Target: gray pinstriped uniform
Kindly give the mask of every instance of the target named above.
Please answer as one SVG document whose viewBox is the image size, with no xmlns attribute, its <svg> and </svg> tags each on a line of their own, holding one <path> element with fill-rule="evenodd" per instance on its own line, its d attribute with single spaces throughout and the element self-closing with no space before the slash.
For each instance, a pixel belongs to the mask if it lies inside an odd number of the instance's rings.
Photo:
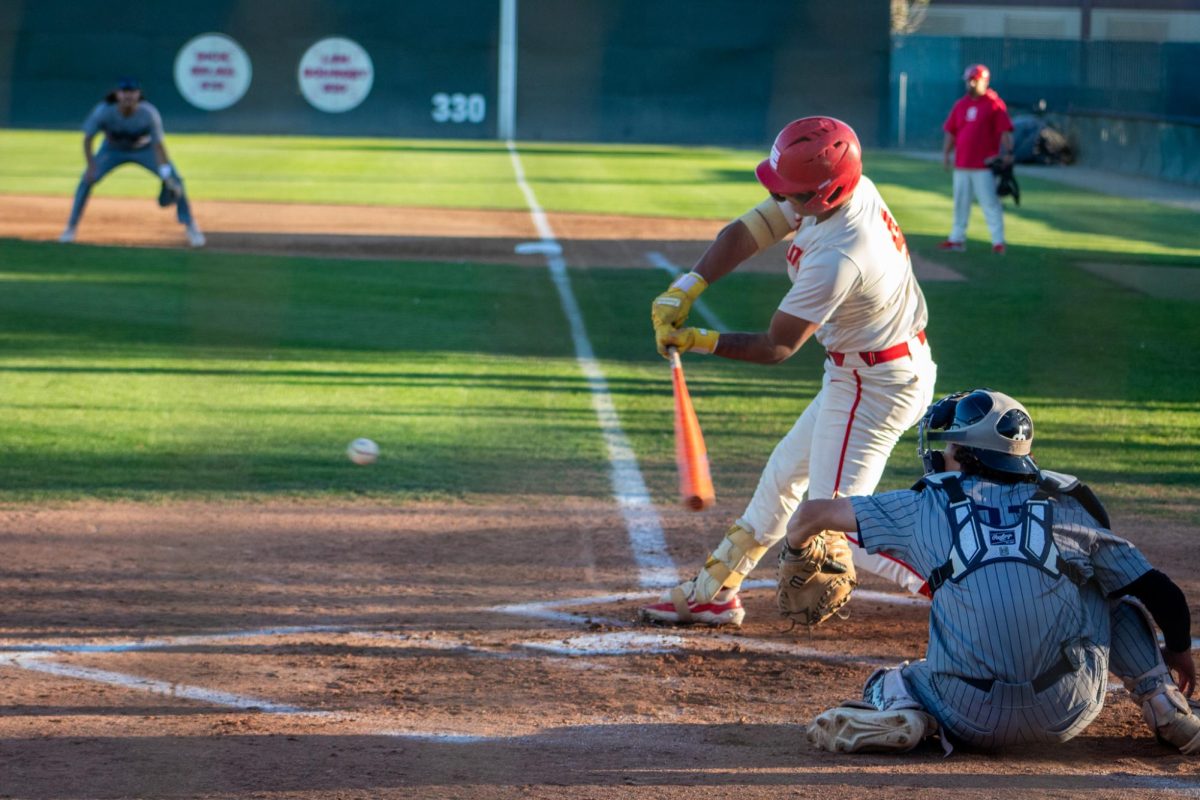
<svg viewBox="0 0 1200 800">
<path fill-rule="evenodd" d="M 1043 570 L 1025 561 L 993 561 L 941 586 L 932 599 L 927 658 L 904 667 L 902 673 L 911 694 L 937 719 L 952 740 L 987 748 L 1026 742 L 1065 741 L 1083 730 L 1101 712 L 1112 651 L 1112 668 L 1122 677 L 1139 677 L 1158 663 L 1158 649 L 1150 629 L 1132 605 L 1108 601 L 1108 594 L 1132 582 L 1153 567 L 1132 544 L 1104 529 L 1071 497 L 1053 500 L 1053 538 L 1061 557 L 1057 569 Z M 951 499 L 943 488 L 928 487 L 923 491 L 897 491 L 870 497 L 851 497 L 863 546 L 870 552 L 882 551 L 905 561 L 926 576 L 949 561 L 954 537 L 946 509 Z M 1025 505 L 1038 489 L 1033 483 L 997 484 L 966 476 L 960 484 L 973 503 L 979 523 L 993 530 L 1018 526 Z M 1046 685 L 1064 659 L 1074 670 Z M 1121 634 L 1113 644 L 1114 619 Z"/>
<path fill-rule="evenodd" d="M 142 99 L 128 118 L 121 114 L 116 103 L 100 102 L 88 116 L 83 126 L 84 133 L 89 136 L 104 132 L 105 138 L 95 155 L 96 173 L 89 182 L 85 170 L 78 185 L 68 224 L 71 228 L 77 226 L 93 187 L 112 170 L 125 163 L 137 163 L 158 177 L 158 166 L 153 145 L 163 141 L 164 135 L 161 115 L 151 103 Z M 179 182 L 182 193 L 176 203 L 176 214 L 180 224 L 189 225 L 194 222 L 181 175 L 171 163 L 172 173 Z"/>
</svg>

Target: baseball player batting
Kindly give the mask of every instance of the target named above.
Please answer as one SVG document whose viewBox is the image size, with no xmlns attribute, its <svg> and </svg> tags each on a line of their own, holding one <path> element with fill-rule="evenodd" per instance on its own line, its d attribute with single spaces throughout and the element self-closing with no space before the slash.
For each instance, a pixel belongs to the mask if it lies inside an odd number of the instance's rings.
<svg viewBox="0 0 1200 800">
<path fill-rule="evenodd" d="M 803 550 L 826 529 L 855 531 L 866 550 L 899 557 L 925 575 L 932 593 L 928 649 L 924 660 L 874 672 L 865 685 L 862 700 L 823 712 L 808 726 L 808 740 L 818 748 L 838 752 L 911 750 L 926 736 L 939 732 L 947 753 L 958 743 L 989 749 L 1022 743 L 1063 742 L 1081 733 L 1101 712 L 1110 670 L 1122 680 L 1157 738 L 1187 754 L 1200 753 L 1200 721 L 1186 699 L 1196 688 L 1188 602 L 1179 587 L 1151 565 L 1133 544 L 1111 533 L 1107 514 L 1096 496 L 1074 477 L 1039 469 L 1032 457 L 1033 423 L 1025 407 L 1003 393 L 979 389 L 947 396 L 929 408 L 919 425 L 919 450 L 927 474 L 912 490 L 803 503 L 788 528 L 785 553 Z M 1159 650 L 1153 623 L 1163 631 L 1165 646 Z M 944 452 L 932 449 L 932 443 L 944 443 Z"/>
<path fill-rule="evenodd" d="M 122 77 L 118 82 L 117 88 L 95 107 L 84 123 L 83 150 L 87 165 L 78 185 L 71 213 L 66 227 L 59 238 L 59 242 L 70 243 L 76 240 L 77 227 L 92 189 L 106 174 L 124 163 L 136 163 L 158 176 L 162 182 L 158 203 L 164 207 L 175 204 L 178 221 L 184 225 L 189 244 L 195 248 L 205 245 L 205 237 L 194 221 L 181 177 L 170 160 L 165 149 L 163 125 L 158 109 L 144 99 L 138 81 Z M 93 154 L 93 140 L 102 131 L 105 137 L 98 151 Z"/>
<path fill-rule="evenodd" d="M 812 336 L 828 351 L 822 388 L 770 456 L 753 497 L 698 573 L 641 610 L 642 618 L 656 622 L 740 625 L 745 616 L 737 589 L 769 548 L 785 536 L 786 524 L 806 491 L 812 499 L 869 493 L 877 485 L 889 455 L 902 433 L 916 422 L 932 398 L 936 369 L 924 331 L 927 318 L 925 299 L 913 273 L 904 235 L 873 183 L 862 175 L 861 145 L 851 126 L 830 117 L 807 117 L 786 125 L 755 174 L 771 196 L 723 228 L 693 269 L 653 301 L 651 314 L 660 355 L 670 348 L 765 364 L 778 364 L 792 355 Z M 692 303 L 701 292 L 758 252 L 792 235 L 785 266 L 792 283 L 764 333 L 726 333 L 684 326 Z M 857 567 L 888 578 L 917 593 L 925 578 L 896 557 L 869 555 L 839 533 L 830 535 L 828 572 L 853 589 Z"/>
</svg>

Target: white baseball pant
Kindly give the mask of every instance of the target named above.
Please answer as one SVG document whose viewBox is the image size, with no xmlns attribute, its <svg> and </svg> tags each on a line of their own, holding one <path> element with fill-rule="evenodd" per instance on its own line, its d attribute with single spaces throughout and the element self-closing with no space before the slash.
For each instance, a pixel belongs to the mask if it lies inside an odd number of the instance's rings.
<svg viewBox="0 0 1200 800">
<path fill-rule="evenodd" d="M 912 355 L 869 367 L 857 354 L 847 354 L 840 368 L 827 358 L 822 389 L 775 448 L 762 473 L 758 486 L 738 523 L 752 533 L 759 543 L 770 547 L 785 536 L 787 524 L 805 493 L 811 499 L 871 494 L 877 486 L 893 448 L 902 434 L 917 423 L 933 399 L 936 370 L 928 345 L 915 338 L 908 343 Z M 850 531 L 851 551 L 856 568 L 887 578 L 916 594 L 925 585 L 925 577 L 892 556 L 865 553 Z"/>
<path fill-rule="evenodd" d="M 1005 243 L 1003 211 L 1002 203 L 996 192 L 995 178 L 990 169 L 955 169 L 953 173 L 953 226 L 949 237 L 950 241 L 965 242 L 973 194 L 980 205 L 990 232 L 992 245 Z"/>
</svg>

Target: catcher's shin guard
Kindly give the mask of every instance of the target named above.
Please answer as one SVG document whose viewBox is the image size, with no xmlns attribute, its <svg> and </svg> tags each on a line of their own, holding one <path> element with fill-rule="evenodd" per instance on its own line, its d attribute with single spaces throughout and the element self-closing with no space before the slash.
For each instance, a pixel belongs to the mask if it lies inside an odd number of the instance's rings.
<svg viewBox="0 0 1200 800">
<path fill-rule="evenodd" d="M 709 602 L 724 588 L 736 591 L 769 549 L 757 541 L 752 532 L 735 522 L 727 531 L 724 538 L 708 559 L 694 581 L 692 601 L 697 602 Z"/>
<path fill-rule="evenodd" d="M 807 741 L 818 749 L 840 753 L 869 752 L 906 752 L 915 748 L 923 739 L 937 731 L 937 723 L 929 714 L 917 709 L 897 709 L 882 711 L 868 706 L 864 703 L 853 703 L 830 709 L 818 715 L 808 727 L 806 734 Z"/>
<path fill-rule="evenodd" d="M 1161 670 L 1163 680 L 1148 692 L 1133 695 L 1133 699 L 1141 705 L 1143 718 L 1159 740 L 1178 748 L 1182 754 L 1189 755 L 1200 754 L 1200 719 L 1192 710 L 1187 699 L 1170 678 L 1169 672 L 1164 664 L 1151 672 L 1156 674 Z M 1149 675 L 1126 683 L 1127 687 L 1138 683 Z"/>
</svg>

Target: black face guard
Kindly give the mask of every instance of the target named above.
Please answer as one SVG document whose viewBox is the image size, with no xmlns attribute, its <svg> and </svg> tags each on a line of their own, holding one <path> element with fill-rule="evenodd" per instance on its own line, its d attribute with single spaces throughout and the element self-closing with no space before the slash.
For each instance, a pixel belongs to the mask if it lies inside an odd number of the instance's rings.
<svg viewBox="0 0 1200 800">
<path fill-rule="evenodd" d="M 922 462 L 925 475 L 945 471 L 944 451 L 931 449 L 929 442 L 937 437 L 936 432 L 944 430 L 954 421 L 958 401 L 969 393 L 959 392 L 948 396 L 930 405 L 918 425 L 918 436 L 917 453 Z"/>
</svg>

